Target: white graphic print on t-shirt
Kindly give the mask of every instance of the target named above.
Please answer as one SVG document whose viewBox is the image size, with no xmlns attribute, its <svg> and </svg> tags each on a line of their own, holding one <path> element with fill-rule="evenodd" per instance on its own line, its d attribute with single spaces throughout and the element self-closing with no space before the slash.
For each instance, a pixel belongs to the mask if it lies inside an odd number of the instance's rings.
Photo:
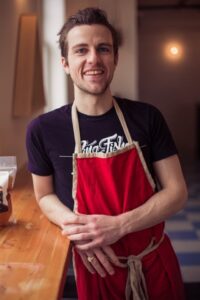
<svg viewBox="0 0 200 300">
<path fill-rule="evenodd" d="M 124 137 L 117 134 L 115 134 L 113 135 L 102 139 L 98 142 L 97 139 L 90 143 L 86 140 L 82 140 L 81 142 L 82 152 L 85 153 L 93 153 L 102 152 L 104 153 L 113 152 L 126 146 L 128 144 L 124 141 Z"/>
</svg>

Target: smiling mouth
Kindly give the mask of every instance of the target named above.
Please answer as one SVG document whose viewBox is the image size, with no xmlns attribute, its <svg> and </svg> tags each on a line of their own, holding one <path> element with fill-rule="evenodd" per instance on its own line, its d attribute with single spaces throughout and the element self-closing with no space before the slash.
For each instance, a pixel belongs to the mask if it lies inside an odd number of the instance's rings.
<svg viewBox="0 0 200 300">
<path fill-rule="evenodd" d="M 101 75 L 104 74 L 104 70 L 100 69 L 95 69 L 93 70 L 88 70 L 84 72 L 84 75 L 89 76 Z"/>
</svg>

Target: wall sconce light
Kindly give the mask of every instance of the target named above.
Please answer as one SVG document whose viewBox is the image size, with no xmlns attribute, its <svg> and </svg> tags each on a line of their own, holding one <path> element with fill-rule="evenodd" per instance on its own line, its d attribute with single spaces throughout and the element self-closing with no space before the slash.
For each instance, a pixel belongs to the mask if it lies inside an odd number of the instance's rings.
<svg viewBox="0 0 200 300">
<path fill-rule="evenodd" d="M 15 2 L 17 7 L 19 8 L 22 7 L 26 7 L 26 2 L 28 1 L 24 0 L 16 0 Z"/>
<path fill-rule="evenodd" d="M 164 51 L 165 57 L 169 60 L 174 61 L 178 61 L 182 59 L 183 57 L 183 45 L 182 47 L 181 43 L 175 42 L 170 42 L 165 45 Z"/>
<path fill-rule="evenodd" d="M 177 46 L 172 46 L 170 49 L 170 51 L 171 55 L 175 56 L 179 55 L 180 50 L 179 49 Z"/>
</svg>

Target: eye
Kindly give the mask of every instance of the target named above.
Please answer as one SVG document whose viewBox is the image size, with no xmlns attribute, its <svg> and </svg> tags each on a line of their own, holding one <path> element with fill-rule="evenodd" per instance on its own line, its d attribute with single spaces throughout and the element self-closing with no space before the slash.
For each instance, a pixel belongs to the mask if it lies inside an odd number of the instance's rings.
<svg viewBox="0 0 200 300">
<path fill-rule="evenodd" d="M 99 48 L 98 46 L 98 50 L 97 48 L 98 52 L 103 53 L 110 53 L 111 49 L 110 51 L 110 47 L 106 46 L 100 46 Z"/>
<path fill-rule="evenodd" d="M 82 47 L 83 48 L 79 48 L 75 50 L 75 53 L 81 55 L 85 54 L 87 51 L 87 49 Z"/>
</svg>

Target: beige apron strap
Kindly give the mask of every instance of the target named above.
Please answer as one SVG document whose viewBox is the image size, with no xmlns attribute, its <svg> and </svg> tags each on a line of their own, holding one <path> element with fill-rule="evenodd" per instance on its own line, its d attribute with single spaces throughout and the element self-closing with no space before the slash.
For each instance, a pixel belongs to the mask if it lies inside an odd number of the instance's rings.
<svg viewBox="0 0 200 300">
<path fill-rule="evenodd" d="M 128 275 L 126 285 L 126 300 L 130 300 L 131 294 L 132 292 L 132 299 L 135 300 L 149 300 L 146 284 L 145 278 L 142 269 L 142 258 L 153 251 L 157 249 L 163 241 L 165 236 L 164 234 L 163 234 L 159 242 L 155 244 L 154 243 L 154 237 L 151 241 L 147 248 L 143 250 L 140 254 L 136 256 L 132 255 L 126 258 L 124 257 L 119 257 L 119 259 L 127 259 L 127 261 L 124 265 L 124 266 L 128 266 Z"/>
<path fill-rule="evenodd" d="M 75 103 L 75 101 L 72 106 L 72 124 L 74 133 L 75 143 L 75 153 L 81 153 L 82 151 L 81 146 L 81 142 L 80 131 L 78 119 L 77 111 Z"/>
<path fill-rule="evenodd" d="M 155 189 L 155 183 L 151 175 L 151 174 L 148 169 L 147 165 L 140 147 L 138 142 L 132 139 L 123 114 L 118 104 L 114 98 L 113 99 L 113 103 L 118 117 L 124 131 L 126 138 L 128 142 L 128 144 L 134 144 L 136 148 L 141 161 L 142 165 L 147 177 L 149 182 L 153 189 L 154 191 Z"/>
<path fill-rule="evenodd" d="M 113 103 L 118 117 L 124 131 L 124 133 L 129 144 L 132 144 L 133 141 L 128 128 L 123 114 L 119 106 L 114 98 L 113 99 Z"/>
</svg>

